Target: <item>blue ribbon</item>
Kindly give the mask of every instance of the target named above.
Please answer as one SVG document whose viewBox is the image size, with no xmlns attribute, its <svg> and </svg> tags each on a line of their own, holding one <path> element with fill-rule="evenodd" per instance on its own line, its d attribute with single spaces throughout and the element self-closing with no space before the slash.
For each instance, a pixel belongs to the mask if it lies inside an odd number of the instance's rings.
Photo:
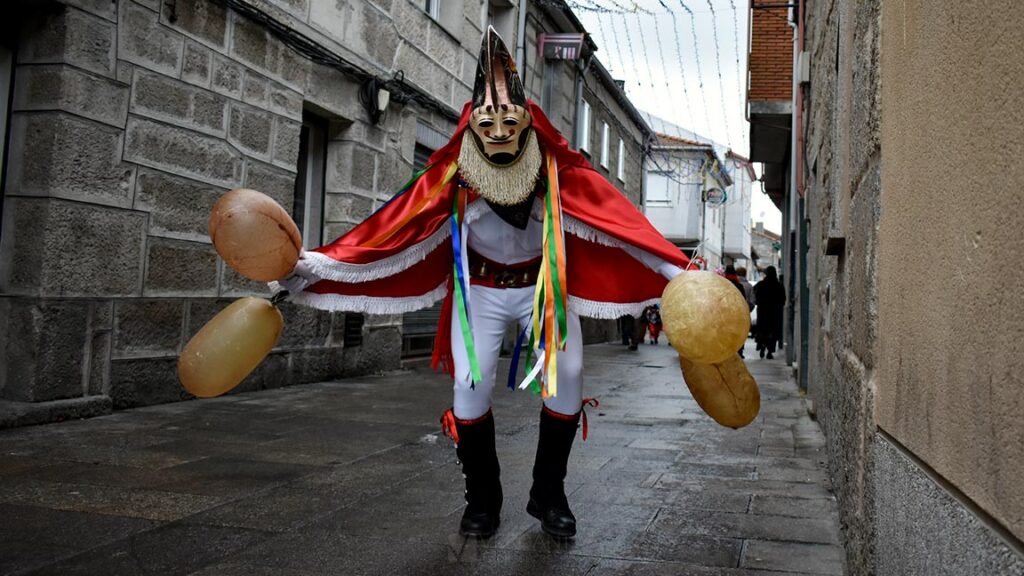
<svg viewBox="0 0 1024 576">
<path fill-rule="evenodd" d="M 519 361 L 525 338 L 526 333 L 530 328 L 530 322 L 527 322 L 526 326 L 519 335 L 514 350 L 508 376 L 507 387 L 512 390 L 514 390 L 516 385 L 516 377 L 518 370 Z"/>
</svg>

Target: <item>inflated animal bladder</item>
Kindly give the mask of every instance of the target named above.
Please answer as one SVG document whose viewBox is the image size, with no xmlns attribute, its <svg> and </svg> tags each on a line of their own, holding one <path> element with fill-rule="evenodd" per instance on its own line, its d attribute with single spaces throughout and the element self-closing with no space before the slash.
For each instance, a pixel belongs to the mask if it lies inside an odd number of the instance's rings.
<svg viewBox="0 0 1024 576">
<path fill-rule="evenodd" d="M 749 309 L 745 298 L 735 286 L 723 277 L 709 271 L 693 271 L 679 274 L 665 288 L 662 298 L 662 314 L 663 328 L 670 342 L 680 355 L 690 361 L 711 364 L 725 361 L 736 354 L 744 344 L 750 329 Z"/>
<path fill-rule="evenodd" d="M 295 223 L 286 211 L 270 197 L 252 189 L 234 189 L 222 196 L 213 207 L 208 224 L 208 231 L 217 251 L 227 264 L 241 275 L 256 281 L 267 282 L 280 279 L 290 274 L 299 258 L 302 247 L 301 235 Z"/>
<path fill-rule="evenodd" d="M 270 301 L 261 298 L 247 297 L 235 301 L 209 321 L 189 342 L 182 351 L 178 363 L 178 374 L 183 387 L 190 393 L 198 397 L 215 397 L 230 391 L 257 367 L 276 344 L 283 330 L 283 319 L 281 313 Z"/>
<path fill-rule="evenodd" d="M 694 363 L 680 356 L 680 364 L 685 382 L 698 405 L 713 419 L 720 425 L 736 429 L 747 425 L 756 418 L 760 407 L 760 396 L 756 382 L 747 369 L 743 360 L 734 352 L 732 357 L 723 362 L 711 364 Z"/>
</svg>

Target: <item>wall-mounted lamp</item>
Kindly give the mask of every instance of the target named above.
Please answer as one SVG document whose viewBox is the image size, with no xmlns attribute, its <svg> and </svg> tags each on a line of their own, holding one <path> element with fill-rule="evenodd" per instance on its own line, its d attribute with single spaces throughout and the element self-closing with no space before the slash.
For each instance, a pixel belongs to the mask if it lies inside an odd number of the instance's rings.
<svg viewBox="0 0 1024 576">
<path fill-rule="evenodd" d="M 368 114 L 372 124 L 378 124 L 383 116 L 384 116 L 390 101 L 390 92 L 383 87 L 383 83 L 376 78 L 370 78 L 362 87 L 359 94 L 360 100 Z"/>
</svg>

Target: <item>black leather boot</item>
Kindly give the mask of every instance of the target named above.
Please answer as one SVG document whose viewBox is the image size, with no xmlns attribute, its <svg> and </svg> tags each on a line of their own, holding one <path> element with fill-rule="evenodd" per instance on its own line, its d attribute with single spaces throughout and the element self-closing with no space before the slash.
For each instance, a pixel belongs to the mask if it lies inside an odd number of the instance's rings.
<svg viewBox="0 0 1024 576">
<path fill-rule="evenodd" d="M 465 496 L 467 504 L 460 525 L 460 533 L 464 536 L 480 538 L 489 538 L 495 533 L 500 523 L 500 513 L 503 497 L 500 481 L 500 468 L 495 449 L 495 432 L 493 415 L 489 410 L 484 416 L 471 420 L 461 420 L 454 417 L 454 413 L 449 409 L 442 418 L 442 424 L 446 433 L 455 440 L 457 456 L 462 465 L 466 485 Z"/>
<path fill-rule="evenodd" d="M 558 539 L 566 539 L 574 537 L 576 533 L 576 520 L 569 507 L 564 489 L 564 480 L 567 470 L 567 462 L 580 418 L 580 413 L 571 416 L 559 414 L 544 407 L 541 413 L 539 438 L 533 474 L 533 485 L 531 489 L 527 512 L 541 521 L 542 531 Z"/>
</svg>

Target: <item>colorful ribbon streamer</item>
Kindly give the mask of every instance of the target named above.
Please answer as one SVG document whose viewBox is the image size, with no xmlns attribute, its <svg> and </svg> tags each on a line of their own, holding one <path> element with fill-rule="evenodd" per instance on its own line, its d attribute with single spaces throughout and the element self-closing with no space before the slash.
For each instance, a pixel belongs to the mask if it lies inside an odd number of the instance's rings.
<svg viewBox="0 0 1024 576">
<path fill-rule="evenodd" d="M 452 161 L 449 165 L 443 177 L 426 196 L 409 209 L 405 216 L 398 221 L 389 229 L 364 244 L 365 247 L 377 247 L 397 232 L 420 213 L 431 202 L 436 199 L 449 183 L 457 171 L 457 162 Z"/>
<path fill-rule="evenodd" d="M 482 380 L 479 364 L 475 350 L 475 344 L 470 321 L 469 284 L 466 273 L 467 268 L 465 259 L 466 253 L 464 243 L 466 239 L 461 230 L 466 202 L 466 193 L 464 188 L 458 187 L 454 196 L 452 215 L 450 223 L 453 252 L 453 299 L 470 367 L 471 383 L 471 388 L 475 389 L 475 383 Z"/>
<path fill-rule="evenodd" d="M 536 349 L 539 353 L 537 362 L 522 386 L 532 383 L 534 391 L 545 397 L 557 395 L 557 352 L 565 350 L 568 332 L 567 325 L 567 287 L 566 278 L 564 233 L 562 225 L 562 211 L 557 176 L 558 172 L 557 163 L 553 155 L 548 155 L 545 204 L 541 273 L 536 284 L 527 363 L 529 363 L 529 350 Z M 543 386 L 534 378 L 543 362 Z"/>
</svg>

